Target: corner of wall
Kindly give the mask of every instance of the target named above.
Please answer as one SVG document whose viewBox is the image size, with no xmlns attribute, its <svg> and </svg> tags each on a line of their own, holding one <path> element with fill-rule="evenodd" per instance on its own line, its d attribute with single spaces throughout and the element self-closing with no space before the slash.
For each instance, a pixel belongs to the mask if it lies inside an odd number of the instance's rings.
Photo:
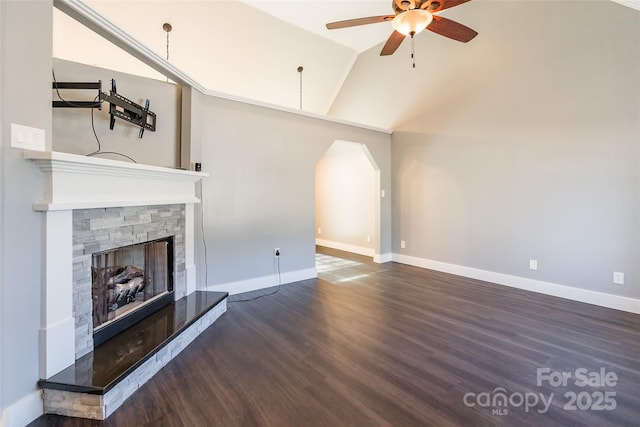
<svg viewBox="0 0 640 427">
<path fill-rule="evenodd" d="M 44 413 L 43 406 L 43 401 L 41 395 L 41 391 L 37 390 L 4 409 L 1 414 L 0 421 L 0 427 L 10 427 L 25 426 L 33 421 Z"/>
<path fill-rule="evenodd" d="M 404 264 L 447 273 L 510 287 L 580 302 L 632 313 L 640 314 L 640 299 L 626 297 L 564 285 L 494 272 L 421 258 L 395 253 L 392 255 L 393 261 Z"/>
</svg>

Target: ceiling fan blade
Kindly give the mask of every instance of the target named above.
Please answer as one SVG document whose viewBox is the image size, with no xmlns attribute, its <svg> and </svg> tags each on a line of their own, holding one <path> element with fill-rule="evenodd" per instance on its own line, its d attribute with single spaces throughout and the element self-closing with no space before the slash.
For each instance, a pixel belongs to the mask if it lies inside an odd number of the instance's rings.
<svg viewBox="0 0 640 427">
<path fill-rule="evenodd" d="M 406 36 L 394 30 L 394 31 L 388 39 L 381 51 L 380 56 L 385 56 L 393 54 L 397 49 L 400 45 Z"/>
<path fill-rule="evenodd" d="M 426 28 L 432 31 L 443 36 L 465 43 L 473 39 L 478 34 L 476 31 L 457 22 L 434 14 L 432 23 Z"/>
<path fill-rule="evenodd" d="M 420 8 L 427 10 L 432 13 L 440 11 L 460 5 L 472 0 L 433 0 L 431 1 L 424 1 Z"/>
<path fill-rule="evenodd" d="M 359 18 L 340 21 L 325 24 L 327 29 L 337 29 L 350 27 L 369 24 L 384 22 L 392 20 L 396 15 L 385 15 L 381 16 L 375 16 Z"/>
</svg>

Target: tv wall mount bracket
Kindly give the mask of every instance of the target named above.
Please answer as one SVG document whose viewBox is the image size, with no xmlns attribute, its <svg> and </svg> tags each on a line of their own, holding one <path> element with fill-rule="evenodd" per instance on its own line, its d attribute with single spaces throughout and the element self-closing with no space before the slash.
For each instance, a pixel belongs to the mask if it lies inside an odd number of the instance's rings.
<svg viewBox="0 0 640 427">
<path fill-rule="evenodd" d="M 114 129 L 116 118 L 124 120 L 140 127 L 139 138 L 142 138 L 145 130 L 155 131 L 156 125 L 156 114 L 149 110 L 150 100 L 146 99 L 144 107 L 139 105 L 117 93 L 116 86 L 116 82 L 113 78 L 111 81 L 111 89 L 109 94 L 102 92 L 102 85 L 101 81 L 93 82 L 53 82 L 52 88 L 57 91 L 61 89 L 90 90 L 97 90 L 98 93 L 94 101 L 70 101 L 66 100 L 52 101 L 52 108 L 98 108 L 100 111 L 103 101 L 109 102 L 110 130 Z"/>
</svg>

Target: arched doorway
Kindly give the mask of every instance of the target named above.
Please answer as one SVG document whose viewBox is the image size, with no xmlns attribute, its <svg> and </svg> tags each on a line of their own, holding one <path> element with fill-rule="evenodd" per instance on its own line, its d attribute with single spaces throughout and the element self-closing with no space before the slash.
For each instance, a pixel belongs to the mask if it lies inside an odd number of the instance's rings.
<svg viewBox="0 0 640 427">
<path fill-rule="evenodd" d="M 316 165 L 316 244 L 319 245 L 373 257 L 380 252 L 380 170 L 365 144 L 353 142 L 337 140 L 329 148 Z"/>
</svg>

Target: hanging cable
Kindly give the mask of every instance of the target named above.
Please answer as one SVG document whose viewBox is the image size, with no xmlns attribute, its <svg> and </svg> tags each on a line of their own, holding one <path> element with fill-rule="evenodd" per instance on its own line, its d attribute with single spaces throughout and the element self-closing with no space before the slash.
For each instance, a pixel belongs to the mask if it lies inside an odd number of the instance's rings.
<svg viewBox="0 0 640 427">
<path fill-rule="evenodd" d="M 302 66 L 298 66 L 297 70 L 299 74 L 299 109 L 302 110 L 303 102 L 303 85 L 302 74 L 303 70 L 304 70 Z"/>
<path fill-rule="evenodd" d="M 91 108 L 91 126 L 97 145 L 98 149 L 84 156 L 91 157 L 106 154 L 117 155 L 128 159 L 134 163 L 137 163 L 135 159 L 122 153 L 110 151 L 102 151 L 101 146 L 101 142 L 97 134 L 95 127 L 94 116 L 94 112 L 95 108 Z M 58 84 L 55 73 L 54 69 L 52 69 L 53 85 L 55 89 L 57 95 L 60 100 L 66 103 L 71 106 L 80 107 L 79 105 L 75 104 L 64 99 L 61 95 L 59 91 Z M 100 95 L 97 95 L 93 101 L 96 102 L 100 99 Z M 102 104 L 102 101 L 99 102 Z"/>
<path fill-rule="evenodd" d="M 169 34 L 172 30 L 172 25 L 169 23 L 164 23 L 162 27 L 163 29 L 166 33 L 166 57 L 167 63 L 169 60 Z M 169 83 L 169 79 L 167 75 L 166 80 Z"/>
<path fill-rule="evenodd" d="M 169 34 L 172 30 L 172 25 L 168 23 L 164 23 L 162 27 L 163 29 L 166 33 L 166 60 L 169 61 Z"/>
</svg>

